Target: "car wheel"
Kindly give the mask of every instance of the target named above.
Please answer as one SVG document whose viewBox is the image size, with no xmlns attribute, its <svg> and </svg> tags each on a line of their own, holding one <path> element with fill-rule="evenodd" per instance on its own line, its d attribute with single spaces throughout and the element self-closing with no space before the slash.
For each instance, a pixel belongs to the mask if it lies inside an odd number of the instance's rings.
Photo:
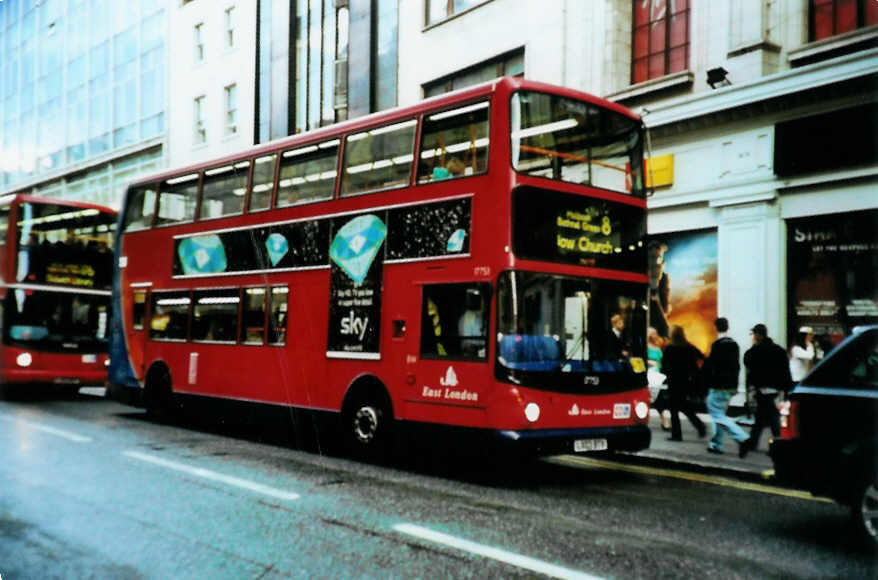
<svg viewBox="0 0 878 580">
<path fill-rule="evenodd" d="M 869 542 L 871 542 L 874 546 L 878 546 L 878 481 L 874 477 L 871 482 L 864 483 L 859 487 L 852 506 L 852 514 L 859 533 Z"/>
</svg>

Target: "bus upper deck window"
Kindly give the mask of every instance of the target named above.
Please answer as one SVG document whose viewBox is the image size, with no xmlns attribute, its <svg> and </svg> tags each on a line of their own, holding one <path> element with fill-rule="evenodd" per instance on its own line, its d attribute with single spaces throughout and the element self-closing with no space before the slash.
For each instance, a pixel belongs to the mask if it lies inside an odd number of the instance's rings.
<svg viewBox="0 0 878 580">
<path fill-rule="evenodd" d="M 253 173 L 249 207 L 250 212 L 269 209 L 271 202 L 274 183 L 274 178 L 277 155 L 266 155 L 268 156 L 257 157 L 254 161 Z"/>
<path fill-rule="evenodd" d="M 282 154 L 278 187 L 277 206 L 282 207 L 329 199 L 333 197 L 337 172 L 339 139 L 329 141 L 287 151 Z"/>
<path fill-rule="evenodd" d="M 152 185 L 148 186 L 131 188 L 128 193 L 125 212 L 125 218 L 123 231 L 131 231 L 149 228 L 152 222 L 153 215 L 155 210 L 156 196 L 156 187 Z"/>
<path fill-rule="evenodd" d="M 341 196 L 345 196 L 365 192 L 404 186 L 408 185 L 414 156 L 413 151 L 417 121 L 413 119 L 408 121 L 380 127 L 349 135 L 346 139 L 345 146 L 343 177 Z"/>
<path fill-rule="evenodd" d="M 249 160 L 239 163 L 222 166 L 205 171 L 202 187 L 202 199 L 199 214 L 199 219 L 205 219 L 242 214 L 246 191 L 249 168 Z"/>
<path fill-rule="evenodd" d="M 423 125 L 418 172 L 418 182 L 422 183 L 481 173 L 487 171 L 489 136 L 489 103 L 486 101 L 426 116 Z"/>
<path fill-rule="evenodd" d="M 199 174 L 194 173 L 164 181 L 161 185 L 160 189 L 158 207 L 157 224 L 166 224 L 178 222 L 190 222 L 194 220 L 199 180 Z"/>
</svg>

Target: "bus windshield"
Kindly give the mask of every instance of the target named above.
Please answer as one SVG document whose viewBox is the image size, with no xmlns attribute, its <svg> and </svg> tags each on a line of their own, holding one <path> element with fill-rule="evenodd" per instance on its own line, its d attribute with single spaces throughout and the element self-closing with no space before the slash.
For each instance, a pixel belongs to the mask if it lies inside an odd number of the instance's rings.
<svg viewBox="0 0 878 580">
<path fill-rule="evenodd" d="M 112 267 L 112 239 L 116 216 L 111 213 L 103 213 L 96 209 L 28 202 L 20 204 L 17 223 L 18 233 L 18 247 L 15 278 L 17 282 L 71 286 L 82 288 L 109 290 L 111 285 Z"/>
<path fill-rule="evenodd" d="M 110 303 L 110 296 L 37 290 L 14 289 L 8 292 L 3 309 L 4 343 L 51 352 L 94 352 L 106 350 Z"/>
<path fill-rule="evenodd" d="M 511 139 L 512 165 L 520 173 L 607 189 L 612 191 L 640 196 L 644 195 L 642 163 L 642 131 L 640 122 L 625 115 L 581 101 L 544 93 L 520 90 L 511 96 Z"/>
<path fill-rule="evenodd" d="M 644 373 L 645 338 L 635 331 L 645 327 L 646 307 L 646 292 L 642 284 L 516 271 L 501 274 L 498 287 L 498 369 L 505 378 L 532 386 L 545 382 L 553 388 L 561 386 L 557 383 L 559 375 L 576 375 L 581 378 L 574 384 L 582 387 L 581 375 L 627 375 Z M 606 376 L 601 384 L 607 386 L 618 381 Z"/>
</svg>

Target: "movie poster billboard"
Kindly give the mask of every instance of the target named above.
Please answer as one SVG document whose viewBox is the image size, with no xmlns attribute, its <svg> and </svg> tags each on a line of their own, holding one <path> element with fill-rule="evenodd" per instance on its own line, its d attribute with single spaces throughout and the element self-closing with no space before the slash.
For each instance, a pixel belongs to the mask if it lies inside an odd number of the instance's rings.
<svg viewBox="0 0 878 580">
<path fill-rule="evenodd" d="M 667 338 L 671 325 L 678 325 L 684 328 L 688 341 L 704 352 L 708 352 L 715 335 L 713 323 L 717 315 L 717 273 L 718 265 L 717 232 L 712 229 L 691 232 L 673 233 L 651 236 L 648 245 L 650 290 L 650 326 L 654 327 L 662 337 Z"/>
<path fill-rule="evenodd" d="M 810 326 L 814 331 L 815 337 L 824 350 L 839 342 L 857 326 L 878 323 L 878 210 L 861 211 L 808 217 L 787 220 L 788 308 L 788 340 L 793 341 L 800 326 Z"/>
</svg>

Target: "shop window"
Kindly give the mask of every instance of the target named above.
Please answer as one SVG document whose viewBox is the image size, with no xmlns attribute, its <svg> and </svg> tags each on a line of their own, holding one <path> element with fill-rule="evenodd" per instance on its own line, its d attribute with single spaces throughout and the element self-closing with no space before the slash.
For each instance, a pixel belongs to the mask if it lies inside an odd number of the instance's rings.
<svg viewBox="0 0 878 580">
<path fill-rule="evenodd" d="M 425 286 L 423 292 L 422 322 L 421 331 L 421 356 L 428 358 L 448 358 L 470 360 L 486 360 L 490 288 L 489 284 L 442 284 Z"/>
<path fill-rule="evenodd" d="M 197 341 L 235 343 L 237 335 L 238 317 L 238 307 L 240 300 L 238 289 L 217 289 L 209 290 L 195 291 L 193 295 L 193 307 L 191 339 Z"/>
<path fill-rule="evenodd" d="M 281 287 L 271 287 L 270 292 L 269 333 L 269 344 L 274 345 L 284 345 L 285 343 L 287 324 L 288 302 L 287 298 L 289 293 L 288 287 L 283 286 Z"/>
<path fill-rule="evenodd" d="M 185 341 L 187 337 L 191 299 L 187 290 L 182 292 L 159 292 L 153 293 L 152 298 L 150 325 L 150 338 L 156 340 L 168 340 Z"/>
<path fill-rule="evenodd" d="M 418 179 L 421 183 L 480 173 L 487 171 L 489 135 L 489 119 L 490 111 L 488 102 L 482 102 L 452 110 L 429 115 L 425 118 L 422 133 Z"/>
<path fill-rule="evenodd" d="M 505 76 L 512 76 L 521 77 L 524 73 L 524 49 L 522 48 L 498 56 L 423 85 L 424 98 L 438 95 Z"/>
<path fill-rule="evenodd" d="M 241 336 L 240 340 L 243 344 L 258 345 L 263 345 L 265 338 L 266 288 L 244 288 L 243 294 Z"/>
<path fill-rule="evenodd" d="M 689 54 L 689 22 L 690 16 L 688 0 L 633 0 L 634 20 L 632 66 L 632 83 L 638 83 L 686 70 L 688 66 Z"/>
<path fill-rule="evenodd" d="M 878 3 L 874 0 L 810 0 L 810 37 L 812 41 L 817 41 L 857 29 L 878 24 Z"/>
</svg>

